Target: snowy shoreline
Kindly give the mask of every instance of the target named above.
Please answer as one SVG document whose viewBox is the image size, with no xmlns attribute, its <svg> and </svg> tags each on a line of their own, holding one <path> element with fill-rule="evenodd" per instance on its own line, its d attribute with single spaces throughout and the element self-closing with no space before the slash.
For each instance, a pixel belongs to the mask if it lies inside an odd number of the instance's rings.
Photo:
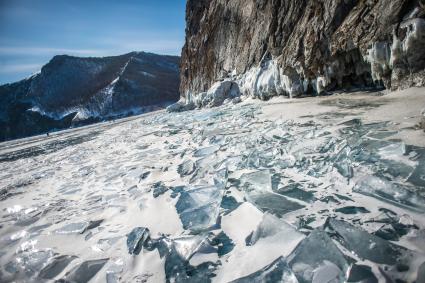
<svg viewBox="0 0 425 283">
<path fill-rule="evenodd" d="M 413 88 L 382 96 L 376 93 L 357 93 L 288 100 L 278 96 L 266 102 L 249 98 L 238 104 L 178 113 L 156 112 L 107 123 L 56 133 L 51 137 L 38 137 L 1 144 L 0 158 L 14 157 L 0 163 L 1 217 L 0 242 L 7 247 L 0 255 L 0 281 L 31 281 L 57 279 L 105 282 L 145 280 L 149 282 L 196 280 L 227 282 L 243 278 L 247 280 L 263 280 L 267 274 L 277 274 L 291 282 L 334 280 L 341 281 L 360 275 L 383 282 L 386 277 L 412 282 L 424 267 L 425 253 L 424 186 L 425 146 L 424 131 L 413 128 L 421 120 L 421 112 L 425 105 L 425 88 Z M 407 271 L 399 271 L 402 264 L 409 266 Z M 361 242 L 370 242 L 370 247 L 362 246 Z M 392 198 L 388 190 L 398 192 Z"/>
</svg>

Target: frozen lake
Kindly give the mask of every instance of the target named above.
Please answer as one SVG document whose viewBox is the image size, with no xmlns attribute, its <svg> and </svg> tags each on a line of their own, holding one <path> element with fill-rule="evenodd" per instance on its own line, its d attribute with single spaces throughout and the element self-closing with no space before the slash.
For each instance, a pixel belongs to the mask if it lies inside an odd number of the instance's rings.
<svg viewBox="0 0 425 283">
<path fill-rule="evenodd" d="M 38 282 L 62 279 L 66 282 L 231 282 L 386 282 L 390 280 L 401 282 L 425 282 L 425 134 L 413 128 L 425 103 L 425 89 L 414 89 L 382 97 L 376 93 L 287 100 L 279 97 L 264 103 L 249 99 L 239 104 L 179 113 L 160 112 L 27 139 L 0 144 L 0 282 Z"/>
</svg>

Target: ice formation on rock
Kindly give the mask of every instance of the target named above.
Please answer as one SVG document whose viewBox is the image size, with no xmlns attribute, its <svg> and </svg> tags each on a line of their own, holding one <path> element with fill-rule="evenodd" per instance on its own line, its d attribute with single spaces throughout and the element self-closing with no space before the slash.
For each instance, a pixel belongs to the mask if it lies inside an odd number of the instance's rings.
<svg viewBox="0 0 425 283">
<path fill-rule="evenodd" d="M 202 101 L 208 92 L 212 92 L 216 83 L 223 81 L 232 81 L 238 85 L 242 94 L 265 99 L 278 95 L 320 94 L 329 92 L 362 89 L 403 89 L 408 87 L 425 85 L 425 70 L 424 31 L 425 11 L 422 1 L 394 0 L 390 3 L 386 0 L 366 1 L 333 1 L 323 4 L 319 2 L 302 2 L 295 0 L 280 2 L 262 2 L 237 0 L 227 3 L 215 0 L 204 2 L 189 0 L 187 4 L 186 22 L 187 20 L 186 41 L 182 54 L 180 94 L 194 102 L 198 95 Z"/>
</svg>

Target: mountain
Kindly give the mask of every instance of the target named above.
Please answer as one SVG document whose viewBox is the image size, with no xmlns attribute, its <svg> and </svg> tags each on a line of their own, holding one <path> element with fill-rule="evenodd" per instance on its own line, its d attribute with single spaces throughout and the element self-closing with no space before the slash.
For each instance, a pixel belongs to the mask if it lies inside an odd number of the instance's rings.
<svg viewBox="0 0 425 283">
<path fill-rule="evenodd" d="M 42 68 L 41 72 L 19 82 L 0 86 L 0 140 L 14 139 L 47 132 L 52 130 L 87 124 L 107 119 L 126 116 L 151 110 L 167 105 L 179 99 L 179 57 L 171 56 L 165 56 L 142 52 L 132 52 L 125 55 L 99 58 L 81 58 L 64 55 L 56 56 Z"/>
<path fill-rule="evenodd" d="M 193 103 L 197 106 L 213 106 L 238 94 L 249 95 L 265 99 L 275 95 L 296 95 L 308 93 L 317 94 L 338 90 L 347 90 L 371 88 L 384 88 L 393 90 L 425 85 L 425 0 L 374 0 L 370 1 L 350 0 L 322 0 L 318 1 L 298 0 L 236 0 L 232 1 L 216 0 L 188 0 L 186 10 L 186 41 L 182 54 L 180 94 L 182 94 L 182 102 Z M 226 85 L 220 84 L 224 80 Z"/>
</svg>

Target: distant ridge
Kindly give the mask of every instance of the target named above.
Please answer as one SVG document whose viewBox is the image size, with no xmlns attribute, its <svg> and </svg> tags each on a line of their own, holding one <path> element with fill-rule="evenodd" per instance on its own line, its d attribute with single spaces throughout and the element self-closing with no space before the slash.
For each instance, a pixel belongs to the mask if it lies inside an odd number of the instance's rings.
<svg viewBox="0 0 425 283">
<path fill-rule="evenodd" d="M 179 57 L 153 54 L 144 52 L 132 52 L 124 55 L 98 58 L 94 57 L 83 58 L 65 55 L 59 55 L 54 57 L 36 74 L 18 82 L 0 86 L 0 141 L 19 138 L 90 123 L 117 117 L 122 117 L 158 109 L 178 100 L 179 96 Z"/>
</svg>

